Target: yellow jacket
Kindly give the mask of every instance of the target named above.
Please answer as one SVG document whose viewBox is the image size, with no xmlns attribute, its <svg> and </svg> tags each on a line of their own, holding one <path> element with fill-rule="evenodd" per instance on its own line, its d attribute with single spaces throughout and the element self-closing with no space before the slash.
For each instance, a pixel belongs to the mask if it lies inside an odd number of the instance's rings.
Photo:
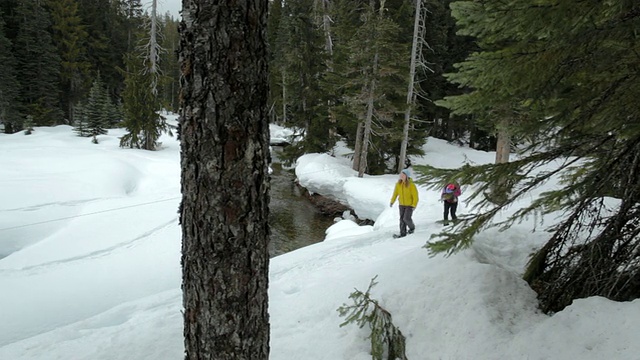
<svg viewBox="0 0 640 360">
<path fill-rule="evenodd" d="M 403 206 L 417 207 L 418 201 L 418 192 L 416 187 L 412 180 L 409 177 L 408 181 L 409 183 L 407 187 L 403 185 L 402 181 L 396 182 L 395 188 L 391 199 L 390 204 L 393 204 L 398 197 L 399 199 L 399 204 Z"/>
</svg>

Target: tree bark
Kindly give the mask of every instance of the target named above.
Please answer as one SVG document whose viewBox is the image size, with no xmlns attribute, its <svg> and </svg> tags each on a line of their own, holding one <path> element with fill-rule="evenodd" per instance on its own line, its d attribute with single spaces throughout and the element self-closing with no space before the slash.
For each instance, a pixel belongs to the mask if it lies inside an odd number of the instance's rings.
<svg viewBox="0 0 640 360">
<path fill-rule="evenodd" d="M 183 0 L 180 48 L 179 52 L 182 75 L 180 122 L 182 199 L 180 214 L 182 233 L 182 255 L 185 359 L 269 359 L 268 287 L 269 195 L 268 169 L 269 157 L 267 58 L 266 22 L 268 0 L 241 1 L 229 0 Z"/>
<path fill-rule="evenodd" d="M 509 128 L 509 119 L 505 118 L 500 120 L 497 127 L 497 132 L 496 155 L 495 162 L 496 164 L 509 162 L 510 151 L 511 139 Z"/>
<path fill-rule="evenodd" d="M 353 163 L 352 170 L 358 171 L 360 167 L 361 155 L 361 151 L 363 140 L 363 133 L 364 125 L 363 121 L 358 121 L 355 140 L 354 151 Z"/>
</svg>

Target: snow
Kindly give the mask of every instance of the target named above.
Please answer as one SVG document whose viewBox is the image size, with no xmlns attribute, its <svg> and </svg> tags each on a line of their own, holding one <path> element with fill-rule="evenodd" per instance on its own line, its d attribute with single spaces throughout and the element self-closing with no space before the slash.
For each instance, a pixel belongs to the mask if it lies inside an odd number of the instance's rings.
<svg viewBox="0 0 640 360">
<path fill-rule="evenodd" d="M 402 239 L 391 238 L 397 230 L 397 203 L 390 209 L 389 201 L 397 175 L 357 177 L 344 156 L 349 150 L 337 149 L 337 157 L 312 153 L 299 158 L 295 170 L 300 182 L 309 189 L 348 204 L 359 216 L 375 220 L 374 226 L 359 226 L 351 220 L 342 220 L 326 230 L 327 240 L 271 259 L 269 292 L 271 332 L 271 359 L 370 359 L 368 329 L 342 323 L 336 308 L 350 303 L 348 296 L 355 288 L 364 291 L 373 277 L 378 276 L 371 295 L 393 315 L 393 321 L 407 338 L 408 359 L 637 359 L 640 352 L 637 325 L 640 315 L 640 300 L 620 304 L 600 297 L 577 300 L 565 310 L 548 317 L 537 310 L 536 295 L 520 277 L 529 255 L 543 244 L 548 235 L 529 219 L 502 232 L 494 229 L 481 232 L 472 248 L 449 257 L 431 256 L 423 247 L 432 233 L 441 231 L 439 193 L 419 186 L 420 202 L 414 214 L 417 232 Z M 181 236 L 177 216 L 180 193 L 179 144 L 175 138 L 163 137 L 161 150 L 153 152 L 118 148 L 118 138 L 124 131 L 113 129 L 96 144 L 76 136 L 67 125 L 50 128 L 37 128 L 31 136 L 0 134 L 0 319 L 0 359 L 93 359 L 183 359 L 180 248 Z M 431 138 L 425 146 L 426 155 L 412 162 L 450 168 L 467 163 L 491 163 L 496 155 L 456 146 Z M 465 213 L 470 206 L 462 194 L 459 213 Z M 272 137 L 287 133 L 273 126 Z M 535 191 L 546 191 L 552 183 Z M 545 226 L 557 220 L 549 217 Z"/>
</svg>

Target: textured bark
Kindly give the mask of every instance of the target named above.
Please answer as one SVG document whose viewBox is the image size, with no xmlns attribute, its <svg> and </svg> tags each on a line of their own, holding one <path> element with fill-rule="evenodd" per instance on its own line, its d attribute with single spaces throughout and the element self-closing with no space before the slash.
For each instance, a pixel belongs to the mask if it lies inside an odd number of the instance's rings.
<svg viewBox="0 0 640 360">
<path fill-rule="evenodd" d="M 268 294 L 268 189 L 269 135 L 268 131 L 266 21 L 268 0 L 183 0 L 182 22 L 180 26 L 180 59 L 182 74 L 180 122 L 182 185 L 181 223 L 183 236 L 182 253 L 185 359 L 268 359 L 269 349 Z"/>
<path fill-rule="evenodd" d="M 505 118 L 501 120 L 498 125 L 497 135 L 496 154 L 495 162 L 496 164 L 509 162 L 510 151 L 511 143 L 511 138 L 509 128 L 509 120 Z"/>
</svg>

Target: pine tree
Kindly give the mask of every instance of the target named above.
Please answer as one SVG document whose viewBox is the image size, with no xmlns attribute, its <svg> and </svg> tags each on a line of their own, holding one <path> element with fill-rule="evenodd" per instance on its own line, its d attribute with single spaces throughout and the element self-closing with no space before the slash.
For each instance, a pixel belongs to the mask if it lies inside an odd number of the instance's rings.
<svg viewBox="0 0 640 360">
<path fill-rule="evenodd" d="M 82 23 L 86 25 L 87 37 L 88 41 L 86 46 L 88 59 L 93 74 L 100 74 L 102 81 L 110 92 L 110 96 L 115 99 L 119 96 L 123 88 L 123 74 L 118 70 L 124 68 L 124 58 L 123 54 L 127 53 L 128 45 L 127 33 L 129 26 L 121 0 L 83 0 L 78 2 L 79 7 L 78 13 L 82 18 Z"/>
<path fill-rule="evenodd" d="M 125 74 L 125 89 L 123 93 L 124 103 L 123 102 L 124 117 L 123 126 L 129 131 L 121 138 L 120 147 L 140 148 L 148 150 L 155 150 L 158 145 L 157 141 L 160 136 L 167 128 L 165 118 L 158 114 L 161 105 L 158 96 L 154 94 L 151 90 L 154 78 L 152 74 L 146 70 L 140 59 L 129 55 L 127 62 L 130 71 Z"/>
<path fill-rule="evenodd" d="M 441 234 L 442 240 L 429 246 L 434 251 L 456 251 L 469 246 L 477 232 L 490 225 L 495 214 L 530 194 L 531 190 L 555 178 L 560 178 L 560 187 L 542 194 L 528 206 L 496 226 L 507 227 L 526 216 L 562 211 L 567 216 L 551 229 L 551 238 L 532 258 L 524 277 L 538 293 L 542 310 L 549 312 L 560 311 L 576 298 L 598 295 L 617 300 L 630 300 L 640 297 L 639 277 L 640 207 L 640 109 L 637 105 L 640 88 L 637 71 L 640 42 L 637 31 L 640 26 L 640 4 L 632 1 L 583 1 L 543 2 L 535 4 L 524 0 L 508 2 L 489 0 L 484 2 L 463 1 L 452 4 L 453 13 L 464 34 L 477 37 L 482 51 L 473 54 L 458 66 L 459 71 L 449 76 L 453 82 L 472 89 L 470 93 L 446 99 L 443 103 L 459 114 L 470 114 L 490 124 L 509 119 L 509 132 L 516 138 L 526 138 L 529 143 L 520 159 L 507 163 L 470 167 L 454 171 L 430 171 L 440 185 L 448 178 L 458 178 L 463 183 L 480 185 L 470 198 L 477 198 L 498 182 L 504 189 L 504 202 L 493 207 L 482 199 L 478 208 L 485 210 L 465 223 L 457 234 Z M 557 170 L 539 171 L 540 167 L 552 163 L 558 164 Z M 620 199 L 614 205 L 607 197 Z"/>
<path fill-rule="evenodd" d="M 379 302 L 372 298 L 370 293 L 372 288 L 378 283 L 375 281 L 377 274 L 370 282 L 368 289 L 364 293 L 357 289 L 348 297 L 353 301 L 352 305 L 344 304 L 337 309 L 341 317 L 346 317 L 345 321 L 339 325 L 342 327 L 348 324 L 355 324 L 362 328 L 367 324 L 371 331 L 370 339 L 371 343 L 371 354 L 373 360 L 408 360 L 406 354 L 406 339 L 398 327 L 393 324 L 392 317 L 389 311 L 382 307 Z"/>
<path fill-rule="evenodd" d="M 61 102 L 69 123 L 73 123 L 74 111 L 74 105 L 81 100 L 88 87 L 90 77 L 89 72 L 90 65 L 87 60 L 86 46 L 87 38 L 87 32 L 78 13 L 78 5 L 76 0 L 48 0 L 47 4 L 51 15 L 52 22 L 53 42 L 57 47 L 61 62 L 60 78 L 61 92 Z"/>
<path fill-rule="evenodd" d="M 18 102 L 17 104 L 18 96 L 17 92 L 19 85 L 16 76 L 16 61 L 11 48 L 11 42 L 5 35 L 5 28 L 1 10 L 0 11 L 0 123 L 4 124 L 6 133 L 12 133 L 19 122 Z"/>
<path fill-rule="evenodd" d="M 354 149 L 354 160 L 353 167 L 360 173 L 382 173 L 388 170 L 387 162 L 399 153 L 402 136 L 402 116 L 406 94 L 410 54 L 411 34 L 412 26 L 400 27 L 398 19 L 411 20 L 411 12 L 395 3 L 393 8 L 386 8 L 386 1 L 359 1 L 356 7 L 352 1 L 343 1 L 334 3 L 336 23 L 333 29 L 336 37 L 333 66 L 335 71 L 326 78 L 328 84 L 337 84 L 340 88 L 335 90 L 341 95 L 334 109 L 340 126 L 346 130 L 348 142 Z"/>
<path fill-rule="evenodd" d="M 285 65 L 283 61 L 283 57 L 286 35 L 281 25 L 283 14 L 283 0 L 269 1 L 269 13 L 267 29 L 267 38 L 270 49 L 269 56 L 269 97 L 270 119 L 271 123 L 278 123 L 282 124 L 286 113 L 283 109 L 283 69 Z"/>
<path fill-rule="evenodd" d="M 34 129 L 33 127 L 34 125 L 33 116 L 31 115 L 27 115 L 23 124 L 24 132 L 25 135 L 31 135 Z"/>
<path fill-rule="evenodd" d="M 102 135 L 107 133 L 106 127 L 109 125 L 110 108 L 112 107 L 109 97 L 99 75 L 94 81 L 90 90 L 86 105 L 83 108 L 84 115 L 86 116 L 88 135 L 95 137 L 98 135 Z"/>
<path fill-rule="evenodd" d="M 161 79 L 160 88 L 160 95 L 163 106 L 169 110 L 174 112 L 178 112 L 179 100 L 178 96 L 180 87 L 179 81 L 180 77 L 180 67 L 177 58 L 177 52 L 179 44 L 179 40 L 178 27 L 179 21 L 166 14 L 161 24 L 162 29 L 161 32 L 164 35 L 160 38 L 161 46 L 165 51 L 160 52 L 160 64 L 162 64 L 163 75 Z"/>
<path fill-rule="evenodd" d="M 60 124 L 63 120 L 63 113 L 59 104 L 59 86 L 60 60 L 48 29 L 52 26 L 49 15 L 38 0 L 26 0 L 20 2 L 16 9 L 16 20 L 19 26 L 14 45 L 14 51 L 17 61 L 17 75 L 20 80 L 20 98 L 23 106 L 22 113 L 28 115 L 32 115 L 36 125 L 41 126 Z"/>
<path fill-rule="evenodd" d="M 83 137 L 87 137 L 91 136 L 91 133 L 88 122 L 88 117 L 86 109 L 84 104 L 78 104 L 75 108 L 74 126 L 74 130 L 79 136 Z"/>
<path fill-rule="evenodd" d="M 158 44 L 157 22 L 155 9 L 156 1 L 152 2 L 152 12 L 147 31 L 141 35 L 141 45 L 134 54 L 142 53 L 137 56 L 130 56 L 126 62 L 128 71 L 125 76 L 124 107 L 124 124 L 128 131 L 121 139 L 120 146 L 125 147 L 135 147 L 150 150 L 155 150 L 159 144 L 158 140 L 163 131 L 167 131 L 168 129 L 165 119 L 159 112 L 162 108 L 162 104 L 158 89 L 161 77 L 159 66 L 160 53 L 163 51 Z"/>
<path fill-rule="evenodd" d="M 284 15 L 281 19 L 277 42 L 280 46 L 278 50 L 283 52 L 276 57 L 276 70 L 279 64 L 283 90 L 286 96 L 282 96 L 286 109 L 285 125 L 299 130 L 301 139 L 297 144 L 286 149 L 284 156 L 293 160 L 303 153 L 316 152 L 325 152 L 331 149 L 335 143 L 335 139 L 330 136 L 328 112 L 326 104 L 326 98 L 320 87 L 320 82 L 327 68 L 323 34 L 318 27 L 312 12 L 314 0 L 295 0 L 285 2 L 282 10 Z"/>
<path fill-rule="evenodd" d="M 451 15 L 450 4 L 454 0 L 422 0 L 423 7 L 427 12 L 424 25 L 424 39 L 427 46 L 423 46 L 419 58 L 424 65 L 416 74 L 416 89 L 419 94 L 416 100 L 416 106 L 412 111 L 413 117 L 420 121 L 412 121 L 412 140 L 409 144 L 409 153 L 417 153 L 410 147 L 414 141 L 428 136 L 454 141 L 458 144 L 467 144 L 471 147 L 487 151 L 495 149 L 495 138 L 479 127 L 475 120 L 472 116 L 450 114 L 450 109 L 436 105 L 436 101 L 448 96 L 461 94 L 467 90 L 445 80 L 445 74 L 455 71 L 454 64 L 463 61 L 469 53 L 477 49 L 473 37 L 458 34 L 455 20 Z"/>
</svg>

